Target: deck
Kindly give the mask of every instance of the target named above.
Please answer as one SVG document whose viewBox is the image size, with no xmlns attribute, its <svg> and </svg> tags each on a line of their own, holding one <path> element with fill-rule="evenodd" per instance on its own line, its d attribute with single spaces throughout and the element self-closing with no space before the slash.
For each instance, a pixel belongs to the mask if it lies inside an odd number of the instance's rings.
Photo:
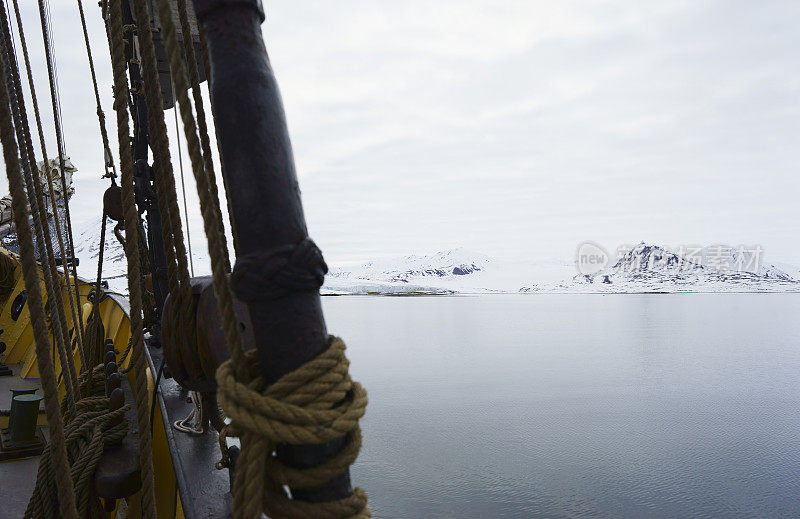
<svg viewBox="0 0 800 519">
<path fill-rule="evenodd" d="M 39 460 L 39 455 L 22 459 L 0 462 L 0 498 L 2 502 L 2 516 L 7 517 L 22 517 L 35 484 Z M 17 376 L 21 368 L 21 364 L 9 365 L 15 375 L 0 377 L 0 409 L 6 410 L 10 409 L 11 397 L 10 389 L 20 387 L 41 387 L 39 379 L 22 379 Z M 4 428 L 7 424 L 7 417 L 3 416 L 0 420 L 0 427 Z M 46 422 L 42 408 L 40 408 L 40 423 Z M 48 436 L 48 428 L 44 426 L 43 431 L 46 437 Z"/>
</svg>

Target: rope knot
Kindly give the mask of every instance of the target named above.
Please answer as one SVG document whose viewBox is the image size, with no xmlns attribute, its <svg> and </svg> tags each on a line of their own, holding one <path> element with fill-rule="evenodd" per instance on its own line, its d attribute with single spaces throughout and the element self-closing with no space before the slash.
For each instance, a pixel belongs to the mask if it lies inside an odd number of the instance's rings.
<svg viewBox="0 0 800 519">
<path fill-rule="evenodd" d="M 231 420 L 225 431 L 227 437 L 242 436 L 242 450 L 236 470 L 235 503 L 240 502 L 246 510 L 243 517 L 255 517 L 262 511 L 271 517 L 303 518 L 312 517 L 341 517 L 370 518 L 365 491 L 357 488 L 348 496 L 340 500 L 317 503 L 298 501 L 288 497 L 282 488 L 306 488 L 320 485 L 344 472 L 355 460 L 361 445 L 361 434 L 358 422 L 365 412 L 368 399 L 364 388 L 350 378 L 344 341 L 331 335 L 327 350 L 267 387 L 259 375 L 255 350 L 248 351 L 248 380 L 236 380 L 233 363 L 229 360 L 222 364 L 217 371 L 218 395 L 220 403 Z M 338 453 L 321 465 L 301 470 L 284 464 L 273 453 L 278 444 L 306 445 L 325 443 L 344 437 L 345 443 Z"/>
<path fill-rule="evenodd" d="M 328 269 L 320 250 L 310 238 L 306 237 L 296 245 L 288 245 L 269 250 L 252 252 L 237 259 L 231 278 L 232 289 L 241 300 L 248 301 L 278 298 L 295 291 L 318 290 L 322 285 Z"/>
</svg>

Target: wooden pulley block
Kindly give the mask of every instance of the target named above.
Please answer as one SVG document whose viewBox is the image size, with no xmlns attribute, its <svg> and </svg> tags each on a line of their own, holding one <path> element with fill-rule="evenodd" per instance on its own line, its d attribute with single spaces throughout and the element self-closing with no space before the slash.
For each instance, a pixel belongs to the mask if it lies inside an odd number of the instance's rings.
<svg viewBox="0 0 800 519">
<path fill-rule="evenodd" d="M 220 314 L 216 297 L 213 288 L 211 277 L 208 277 L 199 298 L 197 310 L 197 335 L 198 347 L 210 356 L 215 374 L 218 367 L 230 357 L 222 324 L 222 318 Z M 247 304 L 239 300 L 234 295 L 234 312 L 238 319 L 238 325 L 242 340 L 242 346 L 245 351 L 255 349 L 255 340 L 249 312 Z"/>
<path fill-rule="evenodd" d="M 162 344 L 166 362 L 175 380 L 183 387 L 194 391 L 207 392 L 216 391 L 215 373 L 220 364 L 229 358 L 222 323 L 213 289 L 211 276 L 191 278 L 193 298 L 192 307 L 195 317 L 195 326 L 193 330 L 178 331 L 184 324 L 180 322 L 180 314 L 173 311 L 174 303 L 171 297 L 167 297 L 162 317 Z M 239 325 L 245 349 L 253 349 L 255 344 L 246 303 L 234 300 L 234 309 L 239 320 Z"/>
<path fill-rule="evenodd" d="M 182 386 L 187 389 L 197 391 L 214 391 L 213 375 L 210 381 L 207 374 L 210 369 L 210 361 L 197 348 L 197 344 L 195 327 L 190 323 L 184 322 L 182 302 L 177 301 L 171 294 L 166 297 L 162 313 L 161 328 L 161 342 L 166 363 L 174 379 Z M 191 316 L 195 314 L 200 291 L 194 279 L 191 279 L 192 297 L 189 312 Z"/>
<path fill-rule="evenodd" d="M 124 222 L 124 215 L 121 196 L 121 188 L 115 184 L 114 184 L 107 188 L 103 196 L 103 200 L 104 212 L 108 217 L 117 222 Z"/>
</svg>

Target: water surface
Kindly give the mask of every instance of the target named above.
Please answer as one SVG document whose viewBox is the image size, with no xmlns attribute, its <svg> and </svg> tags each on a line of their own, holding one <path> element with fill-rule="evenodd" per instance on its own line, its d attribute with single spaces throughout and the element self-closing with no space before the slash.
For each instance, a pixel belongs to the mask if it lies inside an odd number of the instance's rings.
<svg viewBox="0 0 800 519">
<path fill-rule="evenodd" d="M 325 297 L 323 301 L 330 330 L 346 339 L 354 377 L 368 388 L 371 403 L 362 424 L 366 442 L 353 471 L 354 482 L 367 489 L 375 518 L 589 517 L 799 517 L 800 508 L 800 294 L 561 295 L 548 294 L 459 297 Z"/>
</svg>

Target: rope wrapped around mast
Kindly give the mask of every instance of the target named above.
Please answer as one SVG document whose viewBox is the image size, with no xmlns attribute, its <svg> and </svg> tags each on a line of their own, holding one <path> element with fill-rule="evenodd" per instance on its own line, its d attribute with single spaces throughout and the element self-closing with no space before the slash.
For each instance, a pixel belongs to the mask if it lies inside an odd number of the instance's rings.
<svg viewBox="0 0 800 519">
<path fill-rule="evenodd" d="M 257 358 L 253 349 L 246 354 L 247 374 L 243 380 L 235 376 L 232 361 L 225 361 L 217 371 L 219 401 L 231 422 L 224 435 L 242 437 L 242 451 L 237 464 L 234 498 L 235 516 L 245 518 L 258 517 L 263 510 L 269 517 L 305 519 L 370 518 L 366 493 L 358 487 L 344 499 L 312 503 L 290 499 L 284 491 L 284 485 L 293 488 L 307 488 L 325 483 L 348 468 L 356 460 L 361 444 L 361 434 L 358 421 L 365 413 L 368 400 L 365 389 L 349 376 L 349 361 L 345 355 L 345 345 L 341 338 L 330 336 L 326 351 L 266 387 L 260 375 Z M 335 456 L 319 466 L 303 469 L 290 467 L 280 462 L 272 453 L 279 444 L 305 445 L 325 443 L 345 436 L 345 446 Z"/>
</svg>

